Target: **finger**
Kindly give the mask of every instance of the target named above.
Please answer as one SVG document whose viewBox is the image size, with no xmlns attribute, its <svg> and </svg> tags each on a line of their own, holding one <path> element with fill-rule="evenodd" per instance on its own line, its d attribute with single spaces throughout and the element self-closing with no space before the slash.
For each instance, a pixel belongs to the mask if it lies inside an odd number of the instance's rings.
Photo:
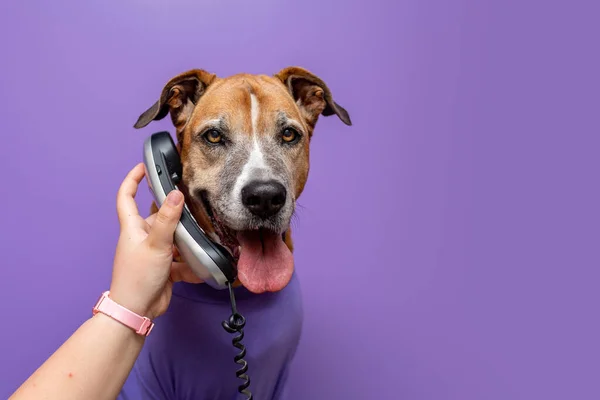
<svg viewBox="0 0 600 400">
<path fill-rule="evenodd" d="M 151 226 L 156 219 L 157 214 L 155 213 L 145 219 L 147 227 L 146 233 L 147 232 L 149 232 Z M 180 256 L 180 254 L 178 249 L 174 243 L 172 250 L 173 254 L 173 260 L 177 260 Z"/>
<path fill-rule="evenodd" d="M 117 212 L 119 220 L 122 225 L 126 224 L 131 217 L 139 216 L 139 213 L 137 205 L 134 199 L 137 193 L 138 186 L 144 176 L 144 166 L 141 162 L 133 168 L 126 176 L 119 189 L 117 195 Z"/>
<path fill-rule="evenodd" d="M 152 224 L 147 239 L 150 246 L 152 247 L 171 250 L 173 243 L 173 235 L 182 212 L 183 206 L 183 194 L 177 190 L 173 190 L 169 194 L 157 213 L 155 219 Z"/>
<path fill-rule="evenodd" d="M 171 268 L 170 278 L 172 282 L 179 282 L 181 281 L 189 283 L 201 283 L 203 282 L 200 278 L 196 276 L 186 263 L 178 262 L 173 262 Z"/>
</svg>

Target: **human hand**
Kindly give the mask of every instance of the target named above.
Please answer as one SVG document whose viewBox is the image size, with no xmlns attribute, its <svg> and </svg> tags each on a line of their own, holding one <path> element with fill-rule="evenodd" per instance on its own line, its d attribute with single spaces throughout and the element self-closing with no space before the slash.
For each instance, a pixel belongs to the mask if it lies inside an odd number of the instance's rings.
<svg viewBox="0 0 600 400">
<path fill-rule="evenodd" d="M 144 164 L 139 164 L 129 172 L 118 191 L 117 200 L 117 211 L 121 229 L 114 260 L 112 281 L 110 289 L 110 297 L 119 304 L 140 315 L 153 319 L 165 312 L 171 300 L 173 283 L 179 281 L 194 283 L 202 282 L 189 268 L 187 264 L 173 261 L 174 249 L 173 236 L 181 215 L 184 203 L 183 194 L 177 190 L 171 192 L 158 212 L 145 219 L 140 216 L 134 197 L 137 192 L 138 186 L 144 176 Z"/>
</svg>

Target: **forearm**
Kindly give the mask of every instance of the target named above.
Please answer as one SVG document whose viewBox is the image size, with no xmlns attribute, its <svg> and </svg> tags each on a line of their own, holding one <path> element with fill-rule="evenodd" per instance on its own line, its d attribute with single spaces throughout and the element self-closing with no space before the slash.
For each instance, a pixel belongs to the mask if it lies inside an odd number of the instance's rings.
<svg viewBox="0 0 600 400">
<path fill-rule="evenodd" d="M 145 340 L 129 328 L 103 314 L 99 313 L 84 323 L 17 391 L 10 400 L 42 399 L 51 400 L 55 399 L 84 400 L 114 400 L 120 391 L 136 360 Z"/>
</svg>

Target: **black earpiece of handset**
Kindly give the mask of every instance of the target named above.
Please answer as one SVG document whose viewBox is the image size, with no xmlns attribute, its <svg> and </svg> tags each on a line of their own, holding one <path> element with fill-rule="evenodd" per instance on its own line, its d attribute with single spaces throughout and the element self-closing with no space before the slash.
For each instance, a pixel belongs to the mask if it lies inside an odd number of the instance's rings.
<svg viewBox="0 0 600 400">
<path fill-rule="evenodd" d="M 219 289 L 228 289 L 228 283 L 234 282 L 236 276 L 235 261 L 229 252 L 221 245 L 211 240 L 197 223 L 185 205 L 175 233 L 174 240 L 180 254 L 196 275 L 212 287 Z M 182 174 L 182 166 L 179 153 L 171 136 L 168 132 L 164 131 L 153 134 L 144 143 L 144 161 L 146 172 L 146 178 L 151 192 L 158 206 L 162 205 L 169 192 L 176 189 L 181 180 Z"/>
</svg>

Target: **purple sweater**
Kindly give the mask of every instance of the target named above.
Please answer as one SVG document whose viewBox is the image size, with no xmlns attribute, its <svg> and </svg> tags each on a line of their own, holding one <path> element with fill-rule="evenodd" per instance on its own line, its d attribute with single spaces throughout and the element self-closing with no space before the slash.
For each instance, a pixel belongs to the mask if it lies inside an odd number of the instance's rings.
<svg viewBox="0 0 600 400">
<path fill-rule="evenodd" d="M 246 398 L 237 392 L 237 386 L 243 382 L 234 375 L 239 366 L 232 359 L 238 351 L 231 342 L 234 335 L 227 333 L 220 324 L 231 315 L 228 291 L 217 291 L 204 284 L 198 285 L 179 283 L 173 288 L 173 297 L 167 313 L 155 320 L 156 324 L 143 349 L 118 399 L 123 400 L 217 400 L 232 400 Z M 285 387 L 290 365 L 299 341 L 302 324 L 302 303 L 298 280 L 295 273 L 288 286 L 280 292 L 255 295 L 242 288 L 236 289 L 236 301 L 238 310 L 246 319 L 245 336 L 242 342 L 247 347 L 248 374 L 251 380 L 250 389 L 256 400 L 285 399 Z"/>
</svg>

